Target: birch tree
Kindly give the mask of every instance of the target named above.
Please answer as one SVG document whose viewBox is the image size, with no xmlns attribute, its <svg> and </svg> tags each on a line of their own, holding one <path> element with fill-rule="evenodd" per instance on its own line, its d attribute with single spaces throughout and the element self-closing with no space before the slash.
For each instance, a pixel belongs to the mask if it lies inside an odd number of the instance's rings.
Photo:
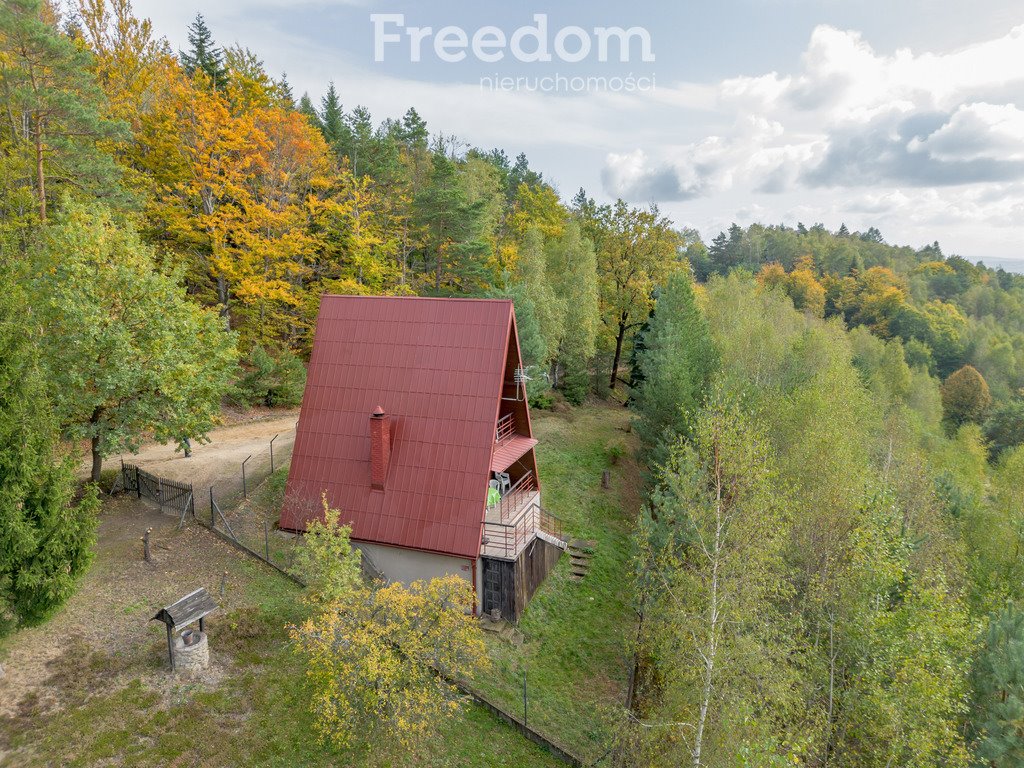
<svg viewBox="0 0 1024 768">
<path fill-rule="evenodd" d="M 657 712 L 679 723 L 687 762 L 695 767 L 729 764 L 742 749 L 765 740 L 751 714 L 786 706 L 785 684 L 776 683 L 786 675 L 785 641 L 778 631 L 777 603 L 787 592 L 782 555 L 787 523 L 766 441 L 736 399 L 719 393 L 698 421 L 692 446 L 680 443 L 672 451 L 658 490 L 654 493 L 643 542 L 653 570 L 650 586 L 657 609 L 650 611 L 652 649 L 664 679 L 663 701 Z"/>
</svg>

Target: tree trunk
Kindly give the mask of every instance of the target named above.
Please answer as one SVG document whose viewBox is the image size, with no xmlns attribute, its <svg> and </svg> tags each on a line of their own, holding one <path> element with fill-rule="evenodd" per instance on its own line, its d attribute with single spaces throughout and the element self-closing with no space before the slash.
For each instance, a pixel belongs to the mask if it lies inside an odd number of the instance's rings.
<svg viewBox="0 0 1024 768">
<path fill-rule="evenodd" d="M 223 277 L 217 277 L 217 282 L 218 298 L 221 303 L 220 314 L 224 321 L 225 329 L 231 331 L 231 321 L 229 303 L 229 293 L 227 280 Z"/>
<path fill-rule="evenodd" d="M 617 382 L 619 363 L 620 365 L 621 354 L 626 328 L 625 322 L 621 319 L 618 325 L 618 329 L 609 385 L 611 390 L 615 390 Z"/>
<path fill-rule="evenodd" d="M 702 754 L 705 729 L 714 689 L 715 665 L 719 640 L 720 616 L 719 581 L 719 567 L 724 546 L 723 538 L 724 534 L 723 485 L 722 470 L 717 448 L 715 452 L 715 533 L 711 551 L 707 554 L 711 560 L 711 570 L 709 590 L 707 645 L 702 654 L 704 663 L 701 698 L 692 754 L 692 768 L 702 768 Z"/>
<path fill-rule="evenodd" d="M 93 436 L 91 440 L 92 467 L 90 479 L 95 483 L 99 483 L 103 459 L 101 451 L 102 445 L 101 446 L 102 437 L 98 426 L 104 413 L 104 406 L 96 406 L 88 421 L 93 429 Z"/>
<path fill-rule="evenodd" d="M 92 437 L 91 443 L 92 465 L 91 474 L 90 478 L 92 482 L 99 483 L 101 475 L 103 457 L 100 451 L 100 435 Z"/>
<path fill-rule="evenodd" d="M 38 203 L 38 210 L 40 221 L 46 223 L 47 214 L 44 163 L 42 117 L 36 117 L 34 128 L 34 142 L 36 169 L 36 181 L 39 198 Z"/>
</svg>

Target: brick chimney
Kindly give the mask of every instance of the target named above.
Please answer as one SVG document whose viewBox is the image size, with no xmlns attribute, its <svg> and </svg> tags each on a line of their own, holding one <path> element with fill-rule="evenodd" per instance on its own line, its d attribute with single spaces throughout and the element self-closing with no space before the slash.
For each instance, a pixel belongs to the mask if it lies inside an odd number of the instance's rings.
<svg viewBox="0 0 1024 768">
<path fill-rule="evenodd" d="M 376 490 L 383 490 L 389 466 L 391 449 L 391 427 L 390 418 L 379 404 L 370 417 L 371 467 L 371 487 Z"/>
</svg>

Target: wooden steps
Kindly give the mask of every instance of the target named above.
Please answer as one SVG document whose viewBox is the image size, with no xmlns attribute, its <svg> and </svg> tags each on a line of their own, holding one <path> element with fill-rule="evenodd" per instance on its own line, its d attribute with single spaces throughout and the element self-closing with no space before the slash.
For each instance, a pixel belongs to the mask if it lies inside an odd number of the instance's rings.
<svg viewBox="0 0 1024 768">
<path fill-rule="evenodd" d="M 574 539 L 568 542 L 567 551 L 571 559 L 571 563 L 570 578 L 575 581 L 582 581 L 586 576 L 589 571 L 591 562 L 597 543 L 595 540 Z"/>
</svg>

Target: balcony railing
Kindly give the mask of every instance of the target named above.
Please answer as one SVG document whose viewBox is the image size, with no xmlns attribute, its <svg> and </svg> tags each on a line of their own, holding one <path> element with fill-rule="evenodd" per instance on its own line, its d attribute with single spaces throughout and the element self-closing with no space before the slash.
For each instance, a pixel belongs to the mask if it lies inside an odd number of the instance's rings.
<svg viewBox="0 0 1024 768">
<path fill-rule="evenodd" d="M 516 426 L 514 413 L 509 413 L 499 419 L 497 423 L 496 432 L 496 437 L 495 442 L 499 444 L 503 443 L 511 439 L 516 433 Z"/>
<path fill-rule="evenodd" d="M 531 500 L 538 488 L 532 471 L 527 471 L 522 477 L 517 480 L 501 498 L 499 504 L 500 522 L 507 523 L 514 520 Z"/>
<path fill-rule="evenodd" d="M 562 520 L 541 507 L 538 503 L 534 502 L 521 516 L 512 523 L 485 523 L 482 555 L 514 559 L 534 537 L 539 530 L 557 539 L 563 540 Z"/>
</svg>

